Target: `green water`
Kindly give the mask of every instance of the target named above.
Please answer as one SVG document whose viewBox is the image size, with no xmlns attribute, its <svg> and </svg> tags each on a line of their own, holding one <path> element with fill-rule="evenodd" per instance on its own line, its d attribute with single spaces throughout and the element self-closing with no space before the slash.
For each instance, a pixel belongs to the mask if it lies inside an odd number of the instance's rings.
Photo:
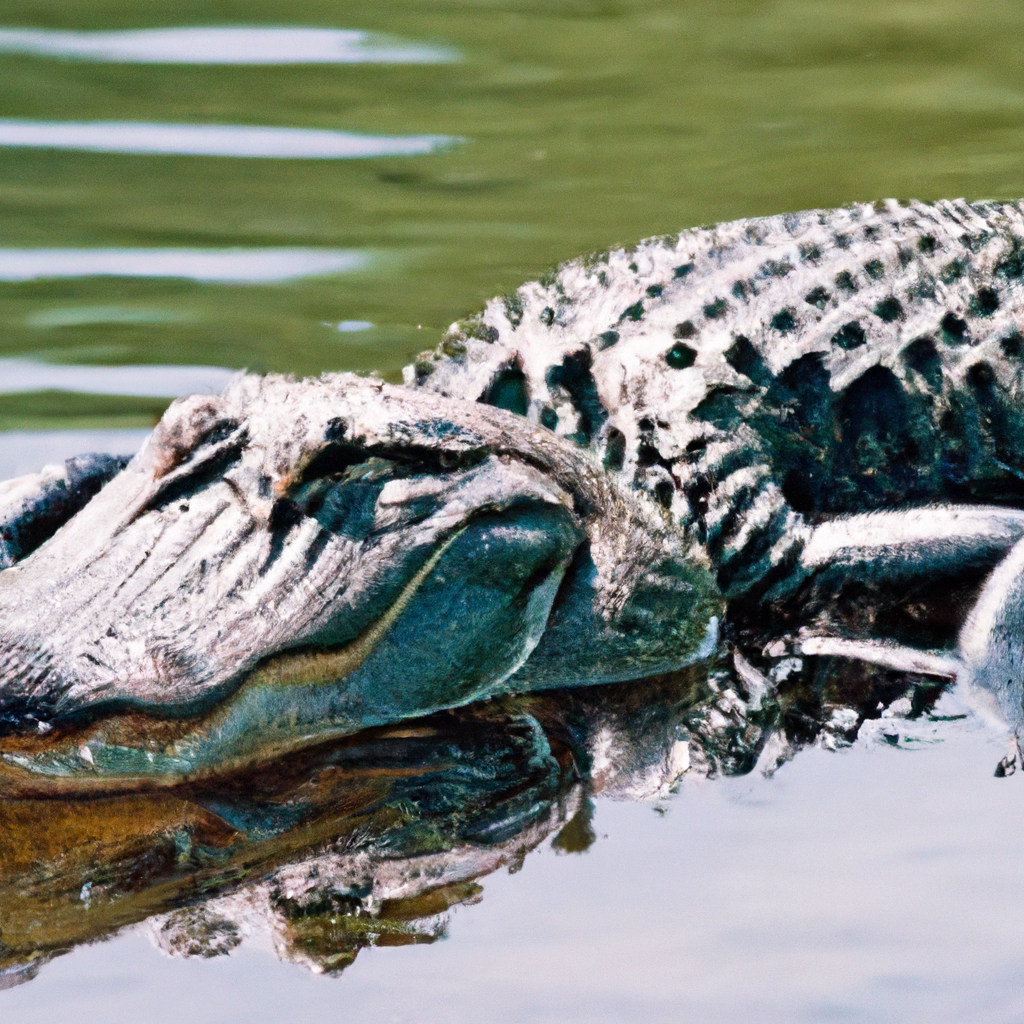
<svg viewBox="0 0 1024 1024">
<path fill-rule="evenodd" d="M 417 351 L 434 345 L 448 323 L 559 261 L 579 253 L 707 222 L 881 197 L 1016 197 L 1024 194 L 1024 5 L 1008 0 L 912 0 L 842 4 L 820 0 L 379 0 L 374 4 L 318 0 L 159 3 L 151 0 L 2 0 L 0 25 L 84 29 L 223 24 L 301 24 L 384 31 L 408 41 L 452 45 L 463 55 L 457 63 L 427 65 L 205 66 L 111 64 L 0 54 L 0 117 L 276 125 L 402 135 L 432 133 L 463 137 L 463 144 L 431 156 L 332 161 L 114 155 L 38 149 L 0 149 L 0 247 L 318 246 L 368 250 L 372 262 L 360 272 L 270 286 L 200 285 L 188 281 L 92 278 L 0 285 L 0 353 L 68 363 L 195 363 L 308 373 L 345 368 L 394 376 Z M 0 396 L 0 426 L 137 425 L 152 421 L 154 401 L 52 394 Z M 372 321 L 371 330 L 340 334 L 332 325 L 346 319 Z"/>
</svg>

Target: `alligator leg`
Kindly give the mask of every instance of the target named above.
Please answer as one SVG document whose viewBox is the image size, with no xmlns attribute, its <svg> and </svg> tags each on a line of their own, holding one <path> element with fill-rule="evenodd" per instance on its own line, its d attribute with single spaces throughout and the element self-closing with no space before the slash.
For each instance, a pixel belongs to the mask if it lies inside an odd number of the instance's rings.
<svg viewBox="0 0 1024 1024">
<path fill-rule="evenodd" d="M 0 569 L 8 568 L 29 554 L 51 536 L 95 495 L 101 487 L 127 464 L 128 457 L 103 454 L 85 454 L 68 459 L 61 465 L 46 466 L 41 472 L 0 482 Z"/>
<path fill-rule="evenodd" d="M 1013 577 L 1015 545 L 1024 545 L 1024 510 L 979 506 L 938 506 L 907 511 L 868 513 L 829 520 L 812 529 L 803 546 L 795 579 L 783 584 L 768 600 L 809 580 L 818 584 L 855 578 L 883 589 L 895 589 L 917 579 L 994 569 L 971 620 L 978 619 L 971 634 L 976 664 L 982 664 L 987 656 L 979 646 L 986 629 L 978 615 L 1015 598 L 1005 594 L 1007 572 Z M 955 652 L 934 653 L 884 640 L 826 635 L 805 635 L 795 640 L 769 642 L 764 653 L 771 658 L 798 654 L 848 658 L 899 671 L 954 680 L 964 669 Z M 1024 546 L 1019 557 L 1024 567 Z"/>
<path fill-rule="evenodd" d="M 883 594 L 899 594 L 908 584 L 940 578 L 955 579 L 966 574 L 979 576 L 995 568 L 1024 537 L 1024 510 L 982 506 L 937 506 L 906 511 L 869 513 L 828 520 L 808 531 L 795 572 L 766 595 L 767 602 L 791 597 L 798 588 L 808 584 L 818 589 L 818 602 L 826 612 L 833 590 L 854 579 Z M 897 670 L 951 678 L 956 674 L 952 659 L 883 640 L 820 635 L 802 637 L 799 642 L 779 640 L 768 644 L 764 651 L 769 657 L 800 653 L 849 658 Z"/>
<path fill-rule="evenodd" d="M 977 703 L 996 712 L 1018 736 L 1024 736 L 1024 511 L 1000 508 L 948 506 L 897 513 L 874 513 L 826 522 L 813 531 L 802 552 L 801 569 L 805 575 L 856 572 L 876 582 L 898 581 L 922 574 L 994 566 L 959 633 L 957 649 L 946 654 L 923 651 L 885 641 L 828 636 L 805 636 L 790 644 L 781 640 L 766 647 L 769 656 L 793 653 L 851 658 L 899 671 L 965 681 Z"/>
<path fill-rule="evenodd" d="M 832 519 L 814 528 L 802 550 L 800 563 L 803 573 L 813 575 L 838 571 L 847 575 L 853 572 L 875 579 L 885 580 L 995 565 L 1024 535 L 1024 511 L 992 506 L 961 506 L 949 505 L 894 512 L 879 512 Z"/>
</svg>

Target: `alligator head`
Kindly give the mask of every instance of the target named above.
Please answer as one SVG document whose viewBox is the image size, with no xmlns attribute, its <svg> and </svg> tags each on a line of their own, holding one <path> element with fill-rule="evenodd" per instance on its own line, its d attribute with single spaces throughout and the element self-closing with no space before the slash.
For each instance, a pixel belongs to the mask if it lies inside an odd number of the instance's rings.
<svg viewBox="0 0 1024 1024">
<path fill-rule="evenodd" d="M 138 456 L 46 543 L 0 576 L 0 710 L 9 734 L 0 746 L 0 773 L 53 780 L 171 781 L 275 756 L 285 749 L 506 692 L 638 678 L 677 667 L 699 656 L 713 630 L 720 599 L 697 551 L 652 503 L 618 488 L 585 451 L 503 410 L 409 391 L 349 374 L 312 380 L 241 377 L 220 397 L 198 396 L 174 403 Z"/>
</svg>

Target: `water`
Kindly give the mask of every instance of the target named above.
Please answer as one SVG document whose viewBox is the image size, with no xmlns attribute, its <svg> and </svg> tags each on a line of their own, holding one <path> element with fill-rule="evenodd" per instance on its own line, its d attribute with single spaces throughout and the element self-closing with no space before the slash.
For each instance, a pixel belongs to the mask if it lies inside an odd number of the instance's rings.
<svg viewBox="0 0 1024 1024">
<path fill-rule="evenodd" d="M 158 4 L 149 0 L 40 0 L 30 8 L 4 0 L 0 15 L 0 476 L 16 475 L 85 450 L 133 451 L 174 394 L 211 387 L 239 368 L 300 374 L 343 369 L 396 375 L 455 319 L 568 257 L 700 223 L 887 196 L 1000 198 L 1024 196 L 1024 75 L 1019 56 L 1024 9 L 1008 0 L 911 0 L 838 5 L 826 0 L 441 0 L 426 4 L 258 0 L 242 5 Z M 49 931 L 52 952 L 104 936 L 42 966 L 36 979 L 0 994 L 5 1022 L 53 1017 L 275 1021 L 333 1019 L 549 1021 L 704 1020 L 1020 1020 L 1024 995 L 1020 967 L 1020 778 L 993 779 L 1004 739 L 966 718 L 915 754 L 878 740 L 845 752 L 805 751 L 769 780 L 757 775 L 657 794 L 658 805 L 599 797 L 592 822 L 576 819 L 577 781 L 542 797 L 553 818 L 536 851 L 481 878 L 483 903 L 397 921 L 379 948 L 364 948 L 339 978 L 316 976 L 273 952 L 282 934 L 299 950 L 304 916 L 248 917 L 251 933 L 231 956 L 166 959 L 144 935 L 146 914 L 198 902 L 174 888 L 204 869 L 190 848 L 145 877 L 171 886 L 163 895 L 141 883 L 101 892 L 103 883 L 146 850 L 58 869 L 62 823 L 0 833 L 0 865 L 24 855 L 36 868 L 0 884 L 0 954 L 16 929 Z M 261 851 L 257 874 L 311 853 L 315 834 L 287 853 L 238 826 Z M 174 814 L 147 803 L 156 836 L 177 836 Z M 68 809 L 62 822 L 122 821 Z M 49 850 L 17 844 L 33 835 L 55 837 Z M 577 830 L 552 850 L 568 820 Z M 218 875 L 214 896 L 233 887 Z"/>
<path fill-rule="evenodd" d="M 698 1020 L 723 1024 L 746 1018 L 769 1022 L 877 1021 L 1004 1022 L 1019 1020 L 1024 1004 L 1021 982 L 1023 925 L 1015 908 L 1024 895 L 1024 863 L 1016 824 L 1024 810 L 1020 778 L 994 779 L 990 771 L 1002 748 L 984 729 L 961 727 L 919 752 L 863 743 L 846 752 L 807 751 L 769 781 L 758 775 L 698 784 L 655 806 L 599 797 L 591 825 L 596 840 L 585 852 L 569 853 L 545 843 L 478 879 L 469 905 L 451 910 L 442 941 L 364 948 L 339 977 L 313 974 L 286 916 L 246 921 L 249 933 L 230 956 L 171 958 L 153 947 L 165 924 L 132 926 L 107 943 L 83 947 L 44 966 L 34 979 L 2 993 L 4 1019 L 19 1024 L 72 1011 L 83 1024 L 118 1018 L 154 1023 L 172 1017 L 205 1022 L 379 1019 L 406 1022 L 597 1022 Z M 110 895 L 97 894 L 79 916 L 111 914 Z M 31 912 L 65 922 L 69 913 L 54 901 Z M 25 911 L 9 898 L 3 903 L 14 932 Z M 69 901 L 84 906 L 77 887 Z M 278 949 L 300 964 L 281 962 Z"/>
</svg>

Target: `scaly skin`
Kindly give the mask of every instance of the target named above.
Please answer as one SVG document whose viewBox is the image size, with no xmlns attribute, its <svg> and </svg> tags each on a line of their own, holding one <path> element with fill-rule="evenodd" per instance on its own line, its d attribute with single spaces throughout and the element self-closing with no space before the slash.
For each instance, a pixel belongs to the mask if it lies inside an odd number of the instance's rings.
<svg viewBox="0 0 1024 1024">
<path fill-rule="evenodd" d="M 516 409 L 594 451 L 611 474 L 654 495 L 706 550 L 726 594 L 735 598 L 787 572 L 812 523 L 824 516 L 938 502 L 1024 505 L 1024 418 L 1020 396 L 1024 363 L 1024 211 L 1020 204 L 948 202 L 930 204 L 891 202 L 733 222 L 570 262 L 546 277 L 488 305 L 482 316 L 454 325 L 439 349 L 408 368 L 406 384 Z"/>
</svg>

